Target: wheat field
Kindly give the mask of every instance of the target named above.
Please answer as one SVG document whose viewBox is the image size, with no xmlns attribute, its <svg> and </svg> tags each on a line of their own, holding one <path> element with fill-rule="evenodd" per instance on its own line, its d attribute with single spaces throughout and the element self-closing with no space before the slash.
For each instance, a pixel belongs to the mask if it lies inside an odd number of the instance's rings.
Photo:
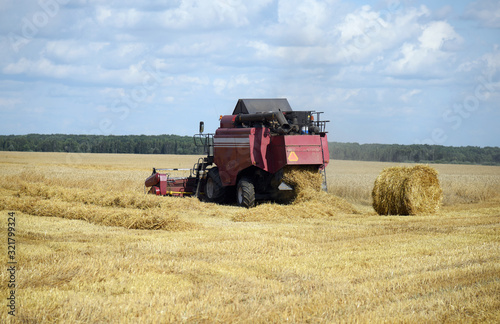
<svg viewBox="0 0 500 324">
<path fill-rule="evenodd" d="M 442 207 L 436 214 L 411 216 L 378 216 L 371 206 L 371 192 L 375 179 L 383 169 L 397 164 L 332 160 L 327 169 L 329 194 L 321 197 L 308 196 L 294 205 L 263 204 L 249 210 L 232 206 L 203 203 L 193 198 L 156 197 L 144 195 L 143 181 L 151 173 L 152 167 L 191 167 L 197 156 L 81 154 L 0 152 L 0 241 L 4 242 L 0 262 L 7 268 L 7 212 L 16 212 L 16 317 L 9 315 L 7 307 L 9 272 L 0 270 L 3 303 L 0 307 L 0 321 L 7 323 L 98 323 L 109 322 L 132 323 L 235 323 L 428 322 L 500 323 L 500 167 L 451 165 L 433 165 L 438 171 L 444 197 Z"/>
</svg>

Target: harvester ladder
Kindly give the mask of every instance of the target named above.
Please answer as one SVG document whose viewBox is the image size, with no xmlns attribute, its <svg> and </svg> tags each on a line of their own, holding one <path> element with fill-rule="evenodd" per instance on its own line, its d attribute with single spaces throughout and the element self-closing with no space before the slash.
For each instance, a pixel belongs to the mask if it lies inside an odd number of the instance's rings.
<svg viewBox="0 0 500 324">
<path fill-rule="evenodd" d="M 322 176 L 322 190 L 326 192 L 328 192 L 327 184 L 326 171 L 326 167 L 322 167 L 324 168 L 320 169 L 320 173 Z"/>
<path fill-rule="evenodd" d="M 209 162 L 205 159 L 207 158 L 199 157 L 198 162 L 194 165 L 193 170 L 193 172 L 195 176 L 196 182 L 196 186 L 195 197 L 199 197 L 201 181 L 205 176 L 206 168 Z"/>
</svg>

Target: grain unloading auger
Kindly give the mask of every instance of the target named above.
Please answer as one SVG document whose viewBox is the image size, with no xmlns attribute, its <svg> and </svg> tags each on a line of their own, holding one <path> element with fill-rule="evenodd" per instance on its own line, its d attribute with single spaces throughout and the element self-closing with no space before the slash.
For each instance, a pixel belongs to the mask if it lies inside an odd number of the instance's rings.
<svg viewBox="0 0 500 324">
<path fill-rule="evenodd" d="M 326 180 L 325 169 L 329 161 L 328 141 L 325 128 L 327 121 L 319 121 L 321 112 L 307 111 L 293 111 L 286 99 L 239 99 L 232 115 L 220 116 L 220 126 L 214 134 L 204 134 L 203 122 L 200 122 L 200 133 L 194 136 L 195 142 L 204 147 L 206 156 L 199 159 L 192 169 L 153 169 L 153 174 L 145 180 L 145 185 L 148 189 L 148 193 L 165 196 L 195 196 L 208 201 L 218 203 L 236 201 L 239 206 L 253 207 L 258 200 L 285 201 L 293 196 L 293 188 L 282 181 L 285 169 L 302 168 L 323 173 L 323 189 L 326 190 Z M 181 178 L 171 176 L 172 172 L 179 170 L 190 171 L 190 176 Z"/>
</svg>

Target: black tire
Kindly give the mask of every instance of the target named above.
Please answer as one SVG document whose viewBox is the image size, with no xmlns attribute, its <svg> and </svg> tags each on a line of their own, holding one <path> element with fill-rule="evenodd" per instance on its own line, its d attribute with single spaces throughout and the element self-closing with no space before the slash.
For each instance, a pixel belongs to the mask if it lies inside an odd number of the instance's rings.
<svg viewBox="0 0 500 324">
<path fill-rule="evenodd" d="M 205 184 L 205 196 L 207 201 L 217 203 L 223 203 L 225 196 L 225 189 L 223 186 L 219 175 L 218 168 L 214 167 L 208 171 L 208 172 Z"/>
<path fill-rule="evenodd" d="M 237 187 L 237 204 L 242 207 L 250 208 L 255 206 L 255 190 L 254 186 L 252 182 L 249 178 L 244 177 L 239 180 Z"/>
</svg>

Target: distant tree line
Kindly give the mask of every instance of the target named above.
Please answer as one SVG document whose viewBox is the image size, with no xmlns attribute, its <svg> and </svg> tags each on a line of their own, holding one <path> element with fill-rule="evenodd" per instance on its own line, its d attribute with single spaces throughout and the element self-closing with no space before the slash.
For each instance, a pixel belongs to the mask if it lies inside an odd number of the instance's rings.
<svg viewBox="0 0 500 324">
<path fill-rule="evenodd" d="M 384 162 L 405 162 L 428 163 L 474 164 L 500 165 L 500 148 L 496 147 L 485 147 L 483 148 L 471 146 L 461 147 L 454 147 L 435 145 L 421 145 L 373 144 L 341 143 L 334 142 L 329 144 L 330 155 L 335 159 L 344 160 L 377 161 Z"/>
<path fill-rule="evenodd" d="M 193 138 L 189 136 L 165 135 L 150 136 L 142 135 L 113 136 L 95 135 L 63 135 L 61 134 L 51 135 L 29 134 L 27 135 L 18 135 L 0 136 L 0 150 L 5 151 L 59 152 L 90 153 L 121 153 L 144 154 L 203 154 L 203 148 L 197 147 L 194 142 Z"/>
<path fill-rule="evenodd" d="M 203 154 L 203 147 L 196 146 L 192 136 L 162 135 L 153 136 L 139 135 L 115 136 L 87 135 L 64 135 L 60 134 L 52 135 L 28 134 L 30 135 L 10 135 L 6 136 L 0 135 L 0 151 L 64 152 L 85 153 L 120 153 L 143 154 Z M 332 159 L 370 161 L 394 162 L 441 163 L 500 165 L 500 147 L 451 147 L 435 145 L 401 145 L 344 143 L 332 142 L 329 145 L 330 155 Z"/>
</svg>

